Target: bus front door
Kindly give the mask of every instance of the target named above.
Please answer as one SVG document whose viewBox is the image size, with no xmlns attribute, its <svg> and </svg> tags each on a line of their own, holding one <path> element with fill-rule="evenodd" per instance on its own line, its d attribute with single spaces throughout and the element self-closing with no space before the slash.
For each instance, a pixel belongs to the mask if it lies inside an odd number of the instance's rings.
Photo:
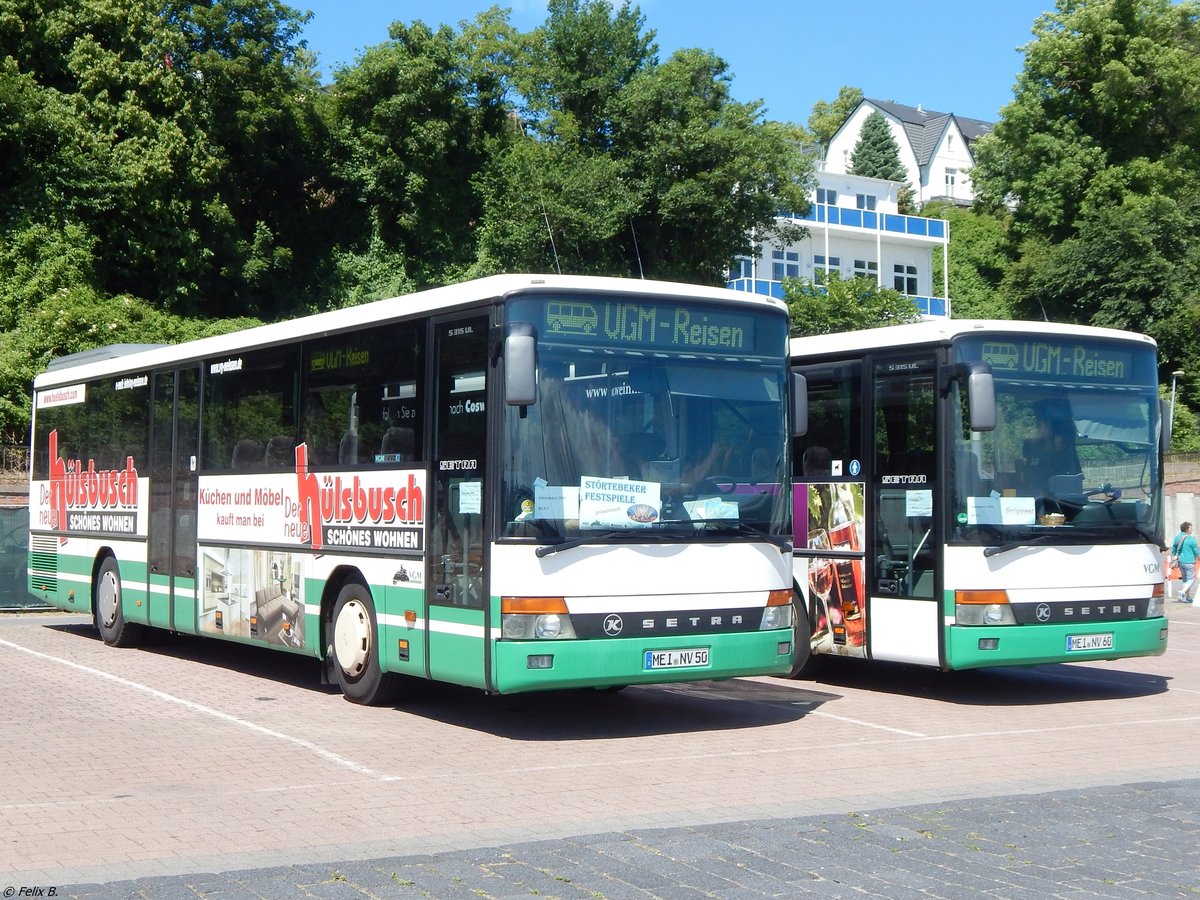
<svg viewBox="0 0 1200 900">
<path fill-rule="evenodd" d="M 150 458 L 150 512 L 148 558 L 148 621 L 150 625 L 175 631 L 197 633 L 197 549 L 196 542 L 199 399 L 199 371 L 195 368 L 155 373 L 154 377 Z"/>
<path fill-rule="evenodd" d="M 488 316 L 473 315 L 468 318 L 442 319 L 434 321 L 433 448 L 431 463 L 432 500 L 428 513 L 427 567 L 425 580 L 428 633 L 427 671 L 430 678 L 471 686 L 487 687 L 486 569 L 485 514 L 486 391 Z"/>
</svg>

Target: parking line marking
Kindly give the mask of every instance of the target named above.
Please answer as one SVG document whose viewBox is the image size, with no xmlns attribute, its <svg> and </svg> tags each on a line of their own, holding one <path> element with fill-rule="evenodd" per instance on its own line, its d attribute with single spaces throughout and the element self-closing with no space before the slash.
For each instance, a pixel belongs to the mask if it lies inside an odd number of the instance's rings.
<svg viewBox="0 0 1200 900">
<path fill-rule="evenodd" d="M 379 780 L 391 780 L 388 776 L 354 761 L 347 759 L 312 742 L 271 729 L 253 722 L 110 673 L 32 649 L 0 638 L 0 645 L 95 676 L 145 693 L 156 698 L 246 729 L 262 735 L 287 742 L 313 753 L 331 763 L 359 774 Z"/>
<path fill-rule="evenodd" d="M 927 738 L 927 734 L 865 721 L 849 717 L 841 716 L 820 710 L 812 710 L 807 714 L 828 718 L 847 723 L 869 728 L 873 728 L 914 738 Z"/>
</svg>

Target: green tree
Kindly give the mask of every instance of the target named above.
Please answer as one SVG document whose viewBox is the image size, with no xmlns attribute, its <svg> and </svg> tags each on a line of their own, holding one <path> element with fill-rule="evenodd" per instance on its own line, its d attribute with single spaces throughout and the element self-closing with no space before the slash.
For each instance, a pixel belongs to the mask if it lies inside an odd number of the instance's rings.
<svg viewBox="0 0 1200 900">
<path fill-rule="evenodd" d="M 821 335 L 919 321 L 921 315 L 911 299 L 892 289 L 880 287 L 874 279 L 862 277 L 843 279 L 838 272 L 830 272 L 820 285 L 802 279 L 785 279 L 783 283 L 784 299 L 789 308 L 791 336 Z"/>
<path fill-rule="evenodd" d="M 951 239 L 948 246 L 949 268 L 949 294 L 952 302 L 951 313 L 954 318 L 1012 319 L 1014 315 L 1006 297 L 999 288 L 1009 263 L 1007 227 L 1004 218 L 992 214 L 964 209 L 943 201 L 924 204 L 922 216 L 947 220 Z M 932 280 L 936 294 L 940 294 L 944 268 L 943 254 L 934 250 Z"/>
<path fill-rule="evenodd" d="M 49 5 L 26 0 L 0 0 L 0 43 L 11 56 L 4 64 L 0 94 L 19 115 L 0 140 L 6 144 L 29 127 L 37 139 L 24 153 L 42 156 L 30 179 L 17 180 L 21 205 L 8 213 L 9 226 L 78 224 L 94 237 L 94 275 L 102 292 L 134 292 L 184 312 L 255 308 L 276 312 L 291 307 L 314 253 L 304 221 L 315 158 L 307 142 L 312 135 L 306 105 L 315 88 L 306 56 L 295 47 L 303 17 L 274 0 L 228 0 L 210 5 L 169 0 L 153 5 L 126 0 Z M 45 102 L 41 110 L 22 100 Z"/>
<path fill-rule="evenodd" d="M 837 96 L 832 102 L 819 100 L 813 105 L 811 113 L 807 121 L 809 131 L 815 141 L 827 148 L 836 133 L 863 99 L 863 92 L 859 87 L 841 86 Z"/>
<path fill-rule="evenodd" d="M 471 53 L 474 41 L 485 34 L 498 41 L 512 40 L 512 32 L 502 14 L 493 9 L 459 32 L 445 25 L 434 31 L 422 22 L 391 24 L 388 41 L 368 49 L 353 66 L 340 69 L 322 111 L 333 138 L 333 154 L 342 251 L 374 260 L 366 269 L 395 270 L 418 284 L 440 282 L 448 270 L 465 268 L 474 260 L 475 234 L 483 209 L 471 181 L 513 131 L 503 99 L 504 84 Z"/>
<path fill-rule="evenodd" d="M 979 142 L 973 176 L 982 209 L 1012 209 L 1013 262 L 1002 286 L 1013 309 L 1020 315 L 1133 328 L 1159 340 L 1166 370 L 1200 350 L 1196 335 L 1197 216 L 1200 205 L 1200 52 L 1200 6 L 1190 0 L 1076 0 L 1038 18 L 1012 102 L 1003 111 L 994 133 Z"/>
<path fill-rule="evenodd" d="M 794 128 L 764 121 L 760 104 L 733 101 L 726 63 L 707 51 L 683 50 L 659 64 L 650 34 L 641 34 L 643 19 L 637 8 L 625 3 L 616 13 L 606 0 L 561 0 L 551 3 L 548 23 L 518 42 L 511 76 L 527 119 L 527 132 L 494 158 L 477 181 L 486 208 L 480 234 L 479 271 L 555 266 L 564 270 L 712 282 L 722 282 L 728 260 L 751 249 L 751 236 L 777 231 L 776 209 L 806 210 L 811 168 L 794 139 Z"/>
<path fill-rule="evenodd" d="M 912 213 L 912 188 L 907 182 L 907 173 L 900 159 L 899 146 L 893 136 L 887 118 L 877 110 L 870 113 L 865 119 L 857 141 L 851 155 L 849 173 L 899 182 L 903 185 L 898 193 L 898 205 L 901 213 Z"/>
</svg>

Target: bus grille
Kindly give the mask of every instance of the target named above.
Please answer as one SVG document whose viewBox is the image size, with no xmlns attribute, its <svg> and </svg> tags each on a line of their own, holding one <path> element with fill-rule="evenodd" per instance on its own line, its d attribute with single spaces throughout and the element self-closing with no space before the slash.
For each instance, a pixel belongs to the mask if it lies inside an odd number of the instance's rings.
<svg viewBox="0 0 1200 900">
<path fill-rule="evenodd" d="M 31 544 L 31 588 L 36 591 L 58 592 L 58 538 L 54 536 L 46 536 L 34 535 Z"/>
</svg>

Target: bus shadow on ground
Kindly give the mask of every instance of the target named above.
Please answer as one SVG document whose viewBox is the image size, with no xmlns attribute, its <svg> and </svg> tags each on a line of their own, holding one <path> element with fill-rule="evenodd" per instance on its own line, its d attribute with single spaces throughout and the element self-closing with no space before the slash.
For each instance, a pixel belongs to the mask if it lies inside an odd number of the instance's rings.
<svg viewBox="0 0 1200 900">
<path fill-rule="evenodd" d="M 809 683 L 771 678 L 631 686 L 619 691 L 583 689 L 490 696 L 478 689 L 407 678 L 394 708 L 400 713 L 522 741 L 587 740 L 756 728 L 792 722 L 842 695 L 817 689 Z M 264 681 L 263 692 L 269 692 L 269 684 L 287 685 L 325 694 L 338 694 L 337 686 L 320 683 L 321 665 L 316 659 L 263 647 L 152 630 L 139 649 L 111 651 L 161 654 L 194 665 L 211 666 Z M 89 622 L 47 624 L 48 628 L 98 642 L 99 634 Z"/>
<path fill-rule="evenodd" d="M 312 657 L 283 652 L 270 648 L 151 629 L 137 648 L 123 650 L 111 648 L 113 653 L 144 652 L 164 655 L 194 664 L 234 671 L 257 679 L 333 694 L 339 693 L 337 686 L 320 683 L 320 663 Z M 100 642 L 99 634 L 89 622 L 47 625 L 51 629 Z"/>
<path fill-rule="evenodd" d="M 1064 663 L 948 672 L 904 664 L 852 659 L 827 660 L 808 684 L 829 688 L 856 689 L 882 693 L 920 697 L 944 703 L 975 706 L 1028 706 L 1138 698 L 1167 692 L 1169 676 Z"/>
<path fill-rule="evenodd" d="M 798 721 L 827 702 L 838 700 L 841 695 L 790 682 L 735 678 L 729 680 L 633 686 L 617 691 L 586 689 L 490 696 L 453 685 L 417 682 L 395 708 L 439 722 L 520 741 L 554 741 L 593 740 L 759 728 Z"/>
</svg>

